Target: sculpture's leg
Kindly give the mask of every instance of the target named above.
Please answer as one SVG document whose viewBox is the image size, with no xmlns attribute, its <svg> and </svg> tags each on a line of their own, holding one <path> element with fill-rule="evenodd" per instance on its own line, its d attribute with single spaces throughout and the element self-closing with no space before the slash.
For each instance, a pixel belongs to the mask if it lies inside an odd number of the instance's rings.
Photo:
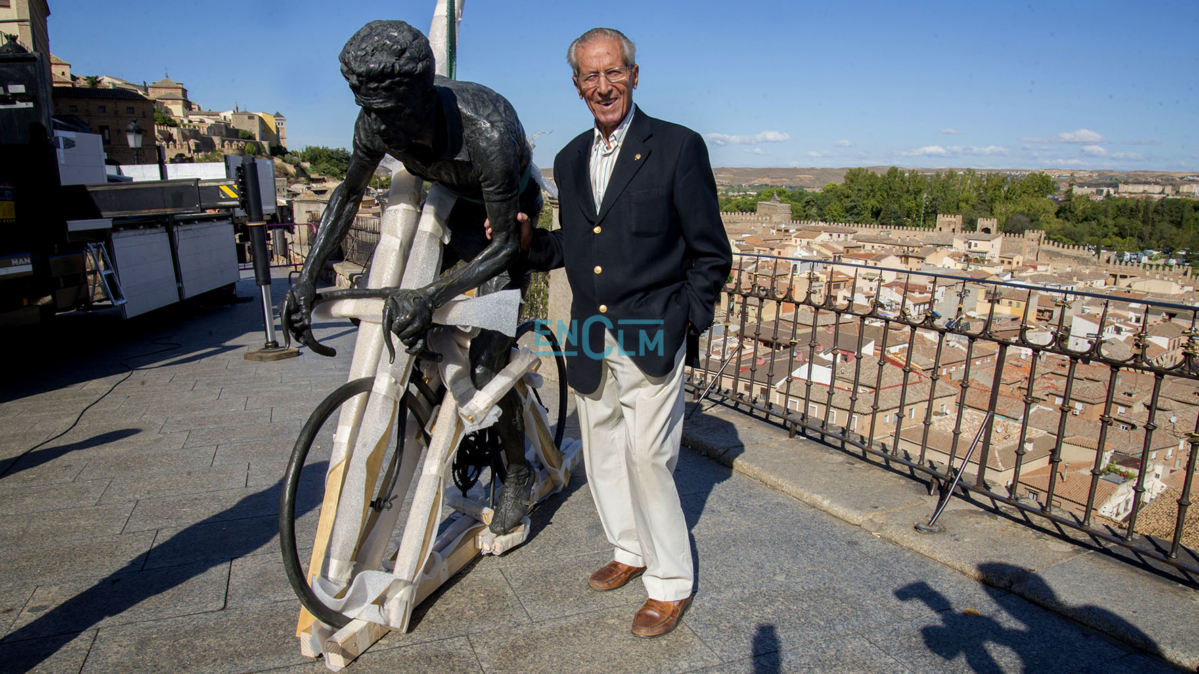
<svg viewBox="0 0 1199 674">
<path fill-rule="evenodd" d="M 498 403 L 502 413 L 496 425 L 503 444 L 507 466 L 507 478 L 503 484 L 489 529 L 496 534 L 506 534 L 520 524 L 530 505 L 530 493 L 535 477 L 525 457 L 525 427 L 520 397 L 515 390 L 509 390 Z M 471 343 L 472 377 L 475 386 L 480 389 L 488 383 L 503 366 L 511 349 L 512 340 L 505 335 L 484 330 Z"/>
</svg>

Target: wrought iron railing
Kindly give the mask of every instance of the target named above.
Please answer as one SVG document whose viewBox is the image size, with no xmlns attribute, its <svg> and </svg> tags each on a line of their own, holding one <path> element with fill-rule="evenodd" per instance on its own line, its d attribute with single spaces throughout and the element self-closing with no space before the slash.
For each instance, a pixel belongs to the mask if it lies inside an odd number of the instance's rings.
<svg viewBox="0 0 1199 674">
<path fill-rule="evenodd" d="M 377 216 L 369 216 L 359 215 L 354 218 L 351 226 L 341 244 L 342 253 L 345 260 L 364 267 L 368 265 L 380 238 L 381 226 L 381 218 Z"/>
<path fill-rule="evenodd" d="M 828 261 L 739 254 L 713 325 L 701 340 L 701 362 L 689 372 L 688 387 L 697 396 L 712 385 L 709 397 L 761 412 L 790 430 L 912 470 L 944 491 L 961 472 L 960 487 L 983 497 L 1198 574 L 1199 513 L 1188 513 L 1199 444 L 1199 345 L 1195 306 L 1166 301 L 1118 288 L 1077 289 L 998 280 L 983 272 L 934 273 Z M 977 452 L 965 457 L 966 445 L 981 432 Z"/>
</svg>

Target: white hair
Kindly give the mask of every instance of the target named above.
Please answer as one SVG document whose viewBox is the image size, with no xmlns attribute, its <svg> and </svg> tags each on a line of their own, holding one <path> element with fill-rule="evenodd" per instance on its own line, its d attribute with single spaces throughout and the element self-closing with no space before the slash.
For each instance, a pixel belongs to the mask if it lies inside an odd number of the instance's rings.
<svg viewBox="0 0 1199 674">
<path fill-rule="evenodd" d="M 611 39 L 620 42 L 624 65 L 630 67 L 635 65 L 635 57 L 636 47 L 633 41 L 616 29 L 597 27 L 586 32 L 570 44 L 567 53 L 567 59 L 575 75 L 579 74 L 577 51 L 579 46 L 601 39 Z"/>
</svg>

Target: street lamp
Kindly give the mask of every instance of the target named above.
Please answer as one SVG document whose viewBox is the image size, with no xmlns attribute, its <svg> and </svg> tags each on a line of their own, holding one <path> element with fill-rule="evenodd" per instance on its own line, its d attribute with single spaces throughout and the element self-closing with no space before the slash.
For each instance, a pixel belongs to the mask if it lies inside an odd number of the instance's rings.
<svg viewBox="0 0 1199 674">
<path fill-rule="evenodd" d="M 143 129 L 137 124 L 136 120 L 130 122 L 125 129 L 127 138 L 128 144 L 133 150 L 134 154 L 134 164 L 140 163 L 140 149 L 142 145 L 143 133 Z"/>
</svg>

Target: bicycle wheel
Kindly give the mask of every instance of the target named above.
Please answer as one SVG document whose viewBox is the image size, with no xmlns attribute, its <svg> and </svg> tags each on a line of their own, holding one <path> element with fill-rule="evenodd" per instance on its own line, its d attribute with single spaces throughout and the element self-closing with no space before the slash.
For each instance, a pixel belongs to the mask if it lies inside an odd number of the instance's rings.
<svg viewBox="0 0 1199 674">
<path fill-rule="evenodd" d="M 523 344 L 528 347 L 535 353 L 547 355 L 552 352 L 556 368 L 556 389 L 550 389 L 544 397 L 537 389 L 533 390 L 534 396 L 542 407 L 546 409 L 548 418 L 556 421 L 553 433 L 554 445 L 560 449 L 565 431 L 568 403 L 567 382 L 565 362 L 559 342 L 552 331 L 544 329 L 537 332 L 534 338 L 528 337 L 540 323 L 536 319 L 521 324 L 517 329 L 515 338 L 518 343 L 525 337 Z"/>
<path fill-rule="evenodd" d="M 324 604 L 311 588 L 309 581 L 309 563 L 324 494 L 327 469 L 340 412 L 348 402 L 371 391 L 374 377 L 365 377 L 347 383 L 336 389 L 320 403 L 301 429 L 284 477 L 279 520 L 280 543 L 285 570 L 289 583 L 306 609 L 323 623 L 339 628 L 350 622 L 347 617 Z M 397 423 L 393 424 L 388 437 L 380 442 L 376 458 L 377 473 L 371 484 L 366 485 L 369 510 L 356 547 L 360 547 L 371 533 L 381 513 L 394 507 L 403 510 L 406 505 L 403 494 L 390 497 L 402 470 L 411 475 L 416 466 L 401 466 L 410 395 L 404 395 L 397 413 Z M 297 512 L 303 524 L 297 528 Z M 391 530 L 380 534 L 391 536 Z"/>
</svg>

